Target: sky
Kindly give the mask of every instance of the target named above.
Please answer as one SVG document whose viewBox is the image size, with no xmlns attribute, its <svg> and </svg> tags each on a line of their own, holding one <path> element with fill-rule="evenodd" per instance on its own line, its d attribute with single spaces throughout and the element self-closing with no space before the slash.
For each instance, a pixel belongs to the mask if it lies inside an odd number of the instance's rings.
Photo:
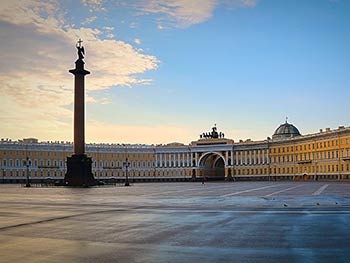
<svg viewBox="0 0 350 263">
<path fill-rule="evenodd" d="M 328 127 L 334 129 L 341 125 L 350 126 L 350 110 L 350 1 L 342 0 L 166 0 L 53 0 L 45 1 L 23 0 L 0 0 L 0 137 L 14 140 L 31 137 L 37 138 L 41 141 L 73 141 L 73 76 L 67 70 L 74 68 L 74 62 L 77 58 L 76 41 L 81 37 L 86 52 L 85 67 L 92 73 L 86 77 L 86 142 L 154 144 L 176 142 L 188 143 L 199 138 L 199 134 L 210 131 L 214 124 L 228 137 L 236 141 L 241 139 L 264 140 L 288 117 L 288 122 L 293 123 L 302 134 L 309 134 Z"/>
</svg>

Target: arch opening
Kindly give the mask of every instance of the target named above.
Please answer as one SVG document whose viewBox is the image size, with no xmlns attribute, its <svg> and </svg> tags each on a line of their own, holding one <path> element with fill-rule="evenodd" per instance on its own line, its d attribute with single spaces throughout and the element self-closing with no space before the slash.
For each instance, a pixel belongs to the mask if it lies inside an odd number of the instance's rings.
<svg viewBox="0 0 350 263">
<path fill-rule="evenodd" d="M 199 175 L 200 177 L 204 177 L 209 180 L 224 180 L 225 178 L 225 161 L 223 157 L 217 153 L 208 153 L 204 155 L 203 155 L 201 159 L 199 161 L 199 166 L 198 164 L 199 170 Z"/>
</svg>

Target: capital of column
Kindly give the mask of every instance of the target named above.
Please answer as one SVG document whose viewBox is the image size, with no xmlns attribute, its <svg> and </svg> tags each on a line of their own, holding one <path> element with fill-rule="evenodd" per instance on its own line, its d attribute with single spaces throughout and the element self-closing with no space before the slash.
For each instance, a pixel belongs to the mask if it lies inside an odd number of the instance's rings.
<svg viewBox="0 0 350 263">
<path fill-rule="evenodd" d="M 90 72 L 84 69 L 84 64 L 85 64 L 83 60 L 82 59 L 78 59 L 75 63 L 76 65 L 75 69 L 72 69 L 68 71 L 74 75 L 85 75 L 83 76 L 90 74 Z"/>
</svg>

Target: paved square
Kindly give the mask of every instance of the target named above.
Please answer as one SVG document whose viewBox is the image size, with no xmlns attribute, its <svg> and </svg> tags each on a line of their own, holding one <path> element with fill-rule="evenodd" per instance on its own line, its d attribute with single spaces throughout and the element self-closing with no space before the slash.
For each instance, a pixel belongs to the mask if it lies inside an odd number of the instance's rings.
<svg viewBox="0 0 350 263">
<path fill-rule="evenodd" d="M 17 185 L 0 185 L 0 262 L 206 262 L 347 262 L 350 257 L 350 182 L 248 182 L 222 183 L 157 183 L 135 184 L 130 187 L 110 187 L 83 189 L 67 188 L 24 188 Z"/>
</svg>

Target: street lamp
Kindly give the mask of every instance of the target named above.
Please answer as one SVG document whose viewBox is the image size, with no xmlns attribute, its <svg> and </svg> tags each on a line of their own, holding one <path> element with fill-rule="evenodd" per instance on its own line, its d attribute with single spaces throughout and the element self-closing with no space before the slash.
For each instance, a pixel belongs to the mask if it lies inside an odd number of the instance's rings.
<svg viewBox="0 0 350 263">
<path fill-rule="evenodd" d="M 154 181 L 156 181 L 156 173 L 157 161 L 156 150 L 154 146 L 153 151 L 154 154 L 153 159 L 153 165 L 154 163 L 153 168 L 153 173 Z"/>
<path fill-rule="evenodd" d="M 267 155 L 268 171 L 268 181 L 271 181 L 271 175 L 270 168 L 271 170 L 270 159 L 270 137 L 267 137 Z"/>
<path fill-rule="evenodd" d="M 30 183 L 29 174 L 29 164 L 30 166 L 29 161 L 29 157 L 26 157 L 26 187 L 31 187 Z"/>
<path fill-rule="evenodd" d="M 125 168 L 126 175 L 125 178 L 125 186 L 130 186 L 128 176 L 128 169 L 130 165 L 130 161 L 129 163 L 127 156 L 126 159 L 123 163 L 123 165 Z"/>
</svg>

